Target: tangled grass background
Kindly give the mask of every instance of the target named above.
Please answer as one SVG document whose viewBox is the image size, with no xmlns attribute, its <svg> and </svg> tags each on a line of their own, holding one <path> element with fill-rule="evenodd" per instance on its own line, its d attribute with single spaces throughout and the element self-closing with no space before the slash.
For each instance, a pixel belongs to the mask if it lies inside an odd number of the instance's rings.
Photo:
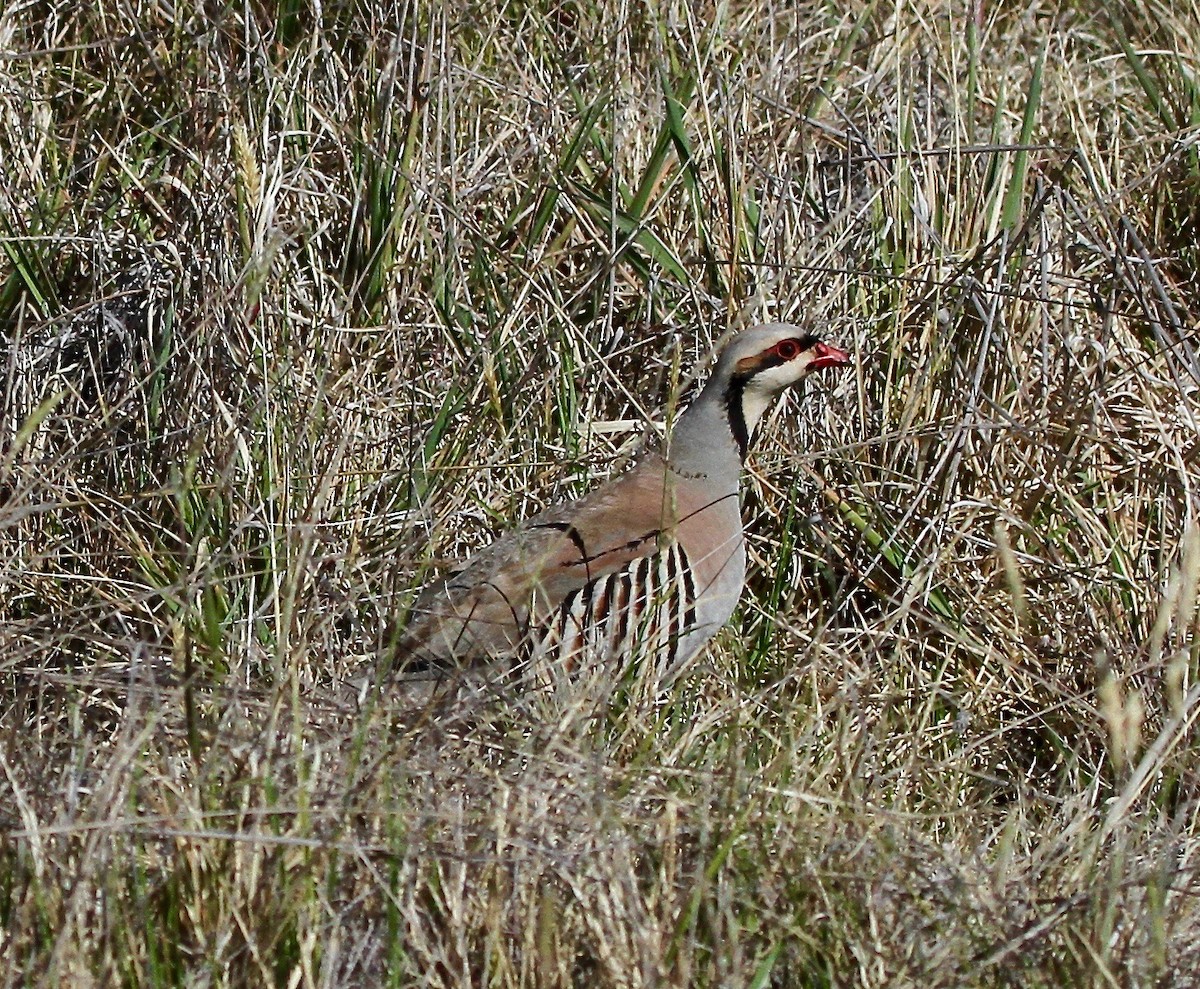
<svg viewBox="0 0 1200 989">
<path fill-rule="evenodd" d="M 0 315 L 5 423 L 0 445 L 0 985 L 1193 986 L 1200 972 L 1197 854 L 1197 387 L 1197 10 L 1189 4 L 589 3 L 130 5 L 106 0 L 92 6 L 18 1 L 0 12 Z M 857 355 L 853 370 L 787 401 L 751 456 L 745 496 L 753 576 L 738 616 L 666 698 L 629 705 L 607 726 L 482 704 L 433 720 L 347 688 L 370 678 L 384 634 L 426 578 L 519 518 L 621 469 L 727 329 L 772 318 L 808 323 Z"/>
</svg>

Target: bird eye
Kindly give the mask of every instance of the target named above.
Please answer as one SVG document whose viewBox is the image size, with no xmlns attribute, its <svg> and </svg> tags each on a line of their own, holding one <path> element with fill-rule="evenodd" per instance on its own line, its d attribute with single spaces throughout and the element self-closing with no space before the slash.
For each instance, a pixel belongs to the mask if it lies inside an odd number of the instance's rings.
<svg viewBox="0 0 1200 989">
<path fill-rule="evenodd" d="M 790 361 L 796 358 L 801 351 L 800 343 L 793 339 L 786 339 L 777 343 L 774 349 L 775 354 L 781 359 L 785 361 Z"/>
</svg>

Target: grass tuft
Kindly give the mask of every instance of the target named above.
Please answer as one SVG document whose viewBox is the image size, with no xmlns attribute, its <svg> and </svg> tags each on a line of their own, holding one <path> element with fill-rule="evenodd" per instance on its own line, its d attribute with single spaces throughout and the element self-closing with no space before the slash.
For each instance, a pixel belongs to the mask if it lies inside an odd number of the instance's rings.
<svg viewBox="0 0 1200 989">
<path fill-rule="evenodd" d="M 1200 553 L 1197 493 L 1197 88 L 1191 55 L 1200 24 L 1186 5 L 1071 4 L 615 5 L 579 1 L 363 10 L 346 4 L 132 9 L 105 0 L 91 10 L 17 3 L 0 18 L 0 985 L 970 986 L 1194 985 L 1200 973 L 1197 859 Z M 767 319 L 804 322 L 856 355 L 851 370 L 810 383 L 767 423 L 749 463 L 743 497 L 752 574 L 737 617 L 692 667 L 661 690 L 647 664 L 553 696 L 507 689 L 439 709 L 362 689 L 419 586 L 513 522 L 627 465 L 641 439 L 686 401 L 691 372 L 729 328 Z"/>
</svg>

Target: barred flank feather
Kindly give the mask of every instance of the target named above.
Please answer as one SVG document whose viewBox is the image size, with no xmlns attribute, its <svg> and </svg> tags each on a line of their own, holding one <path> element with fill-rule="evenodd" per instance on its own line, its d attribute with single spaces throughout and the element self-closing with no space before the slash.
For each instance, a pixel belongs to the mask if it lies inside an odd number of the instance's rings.
<svg viewBox="0 0 1200 989">
<path fill-rule="evenodd" d="M 550 663 L 569 677 L 583 675 L 602 666 L 618 670 L 642 658 L 653 658 L 660 673 L 676 665 L 681 637 L 695 628 L 696 583 L 692 565 L 682 544 L 673 541 L 659 552 L 633 561 L 630 566 L 592 581 L 567 596 L 549 623 L 531 630 L 529 661 L 544 671 Z"/>
</svg>

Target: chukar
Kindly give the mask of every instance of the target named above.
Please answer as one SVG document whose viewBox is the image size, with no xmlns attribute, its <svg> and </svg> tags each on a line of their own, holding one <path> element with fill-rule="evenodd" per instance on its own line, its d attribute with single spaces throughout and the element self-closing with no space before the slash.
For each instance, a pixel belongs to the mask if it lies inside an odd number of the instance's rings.
<svg viewBox="0 0 1200 989">
<path fill-rule="evenodd" d="M 794 325 L 768 324 L 742 331 L 726 346 L 700 395 L 678 418 L 661 453 L 646 453 L 635 467 L 583 497 L 534 516 L 425 589 L 416 601 L 407 627 L 396 643 L 392 665 L 396 671 L 436 676 L 502 661 L 511 669 L 524 663 L 549 664 L 542 669 L 621 666 L 637 655 L 654 664 L 660 678 L 671 678 L 729 620 L 743 587 L 746 561 L 738 494 L 740 470 L 751 436 L 765 411 L 782 392 L 814 370 L 847 365 L 850 355 Z"/>
</svg>

